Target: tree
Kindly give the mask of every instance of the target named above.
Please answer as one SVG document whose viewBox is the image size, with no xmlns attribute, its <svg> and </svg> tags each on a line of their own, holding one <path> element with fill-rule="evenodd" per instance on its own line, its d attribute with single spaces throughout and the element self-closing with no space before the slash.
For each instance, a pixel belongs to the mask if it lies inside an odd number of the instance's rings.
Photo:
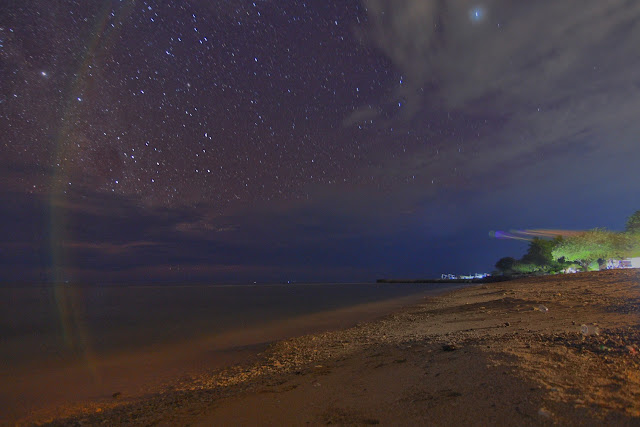
<svg viewBox="0 0 640 427">
<path fill-rule="evenodd" d="M 514 258 L 510 257 L 504 257 L 502 258 L 496 262 L 495 267 L 503 273 L 504 273 L 508 272 L 512 270 L 517 261 Z"/>
<path fill-rule="evenodd" d="M 575 262 L 582 266 L 584 270 L 588 270 L 590 265 L 598 260 L 605 261 L 609 259 L 616 259 L 625 258 L 629 253 L 631 249 L 631 241 L 628 235 L 624 233 L 616 233 L 601 229 L 593 229 L 572 237 L 562 240 L 552 251 L 552 255 L 554 259 Z"/>
<path fill-rule="evenodd" d="M 532 264 L 539 267 L 542 269 L 547 269 L 552 266 L 554 261 L 552 253 L 554 248 L 561 240 L 561 238 L 557 238 L 553 240 L 534 238 L 529 244 L 528 252 L 521 258 L 521 263 L 526 264 Z"/>
<path fill-rule="evenodd" d="M 625 231 L 629 233 L 640 233 L 640 210 L 638 210 L 627 219 L 626 224 Z"/>
</svg>

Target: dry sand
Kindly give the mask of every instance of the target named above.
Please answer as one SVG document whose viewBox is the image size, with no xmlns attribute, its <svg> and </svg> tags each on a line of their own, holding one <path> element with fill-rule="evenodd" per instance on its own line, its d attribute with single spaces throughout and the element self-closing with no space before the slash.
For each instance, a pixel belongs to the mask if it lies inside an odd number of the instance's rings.
<svg viewBox="0 0 640 427">
<path fill-rule="evenodd" d="M 428 297 L 421 303 L 377 320 L 338 331 L 300 337 L 275 343 L 253 363 L 199 374 L 167 385 L 161 392 L 131 400 L 125 395 L 93 402 L 74 409 L 75 415 L 52 421 L 56 424 L 149 425 L 372 425 L 529 425 L 550 424 L 573 425 L 640 425 L 640 270 L 616 270 L 579 274 L 540 277 L 470 287 L 439 297 Z M 590 328 L 586 337 L 581 332 L 582 324 Z M 599 334 L 591 334 L 597 326 Z"/>
</svg>

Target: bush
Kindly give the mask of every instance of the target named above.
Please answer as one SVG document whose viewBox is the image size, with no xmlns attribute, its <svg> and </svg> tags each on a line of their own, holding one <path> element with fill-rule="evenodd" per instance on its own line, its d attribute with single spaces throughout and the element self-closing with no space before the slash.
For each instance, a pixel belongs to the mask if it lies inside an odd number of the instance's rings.
<svg viewBox="0 0 640 427">
<path fill-rule="evenodd" d="M 522 274 L 529 274 L 544 270 L 542 268 L 542 267 L 535 264 L 529 263 L 518 262 L 514 264 L 513 268 L 512 268 L 514 272 Z"/>
<path fill-rule="evenodd" d="M 502 258 L 496 262 L 495 267 L 504 274 L 505 274 L 512 271 L 513 267 L 516 264 L 517 260 L 511 257 L 504 257 Z"/>
</svg>

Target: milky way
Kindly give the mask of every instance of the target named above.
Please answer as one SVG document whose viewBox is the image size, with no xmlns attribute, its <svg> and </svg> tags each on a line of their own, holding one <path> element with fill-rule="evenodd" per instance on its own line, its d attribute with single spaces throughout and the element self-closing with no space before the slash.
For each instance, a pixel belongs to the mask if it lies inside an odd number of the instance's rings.
<svg viewBox="0 0 640 427">
<path fill-rule="evenodd" d="M 64 177 L 68 185 L 87 185 L 93 189 L 138 195 L 150 203 L 166 204 L 211 201 L 223 204 L 236 200 L 302 197 L 304 184 L 334 185 L 363 178 L 353 171 L 369 150 L 366 133 L 355 131 L 376 127 L 372 120 L 355 123 L 347 130 L 341 124 L 347 115 L 362 104 L 377 103 L 401 78 L 388 61 L 354 37 L 354 31 L 366 24 L 366 13 L 359 4 L 311 6 L 293 1 L 285 7 L 265 2 L 239 2 L 232 8 L 227 2 L 188 4 L 181 2 L 115 2 L 105 7 L 99 3 L 65 2 L 52 6 L 47 2 L 33 2 L 12 10 L 2 29 L 4 60 L 3 76 L 10 132 L 4 144 L 14 162 L 38 165 L 44 172 L 18 183 L 24 188 L 46 185 L 47 172 Z M 393 107 L 386 114 L 396 114 Z"/>
</svg>

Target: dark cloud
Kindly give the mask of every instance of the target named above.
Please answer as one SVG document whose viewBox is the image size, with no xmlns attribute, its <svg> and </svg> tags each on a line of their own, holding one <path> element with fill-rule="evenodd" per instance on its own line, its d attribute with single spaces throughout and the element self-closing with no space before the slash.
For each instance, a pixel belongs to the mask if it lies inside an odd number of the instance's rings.
<svg viewBox="0 0 640 427">
<path fill-rule="evenodd" d="M 1 242 L 3 280 L 91 280 L 95 281 L 182 280 L 224 280 L 228 281 L 261 280 L 282 280 L 286 277 L 313 278 L 319 268 L 324 268 L 323 277 L 336 279 L 346 271 L 363 273 L 362 267 L 352 266 L 354 257 L 348 252 L 358 246 L 364 228 L 355 217 L 347 218 L 323 212 L 316 206 L 284 212 L 266 209 L 243 211 L 224 218 L 204 214 L 210 207 L 205 206 L 189 209 L 150 209 L 142 207 L 133 199 L 115 195 L 94 194 L 90 195 L 68 192 L 65 198 L 49 199 L 17 193 L 6 196 L 14 202 L 1 207 L 3 238 Z M 341 242 L 347 245 L 338 251 L 334 245 Z M 243 223 L 240 229 L 234 223 Z"/>
<path fill-rule="evenodd" d="M 158 242 L 142 241 L 136 241 L 119 244 L 116 244 L 108 242 L 94 243 L 96 242 L 75 242 L 63 242 L 63 247 L 78 250 L 92 250 L 108 254 L 123 254 L 131 252 L 137 248 L 144 248 L 158 245 Z"/>
</svg>

